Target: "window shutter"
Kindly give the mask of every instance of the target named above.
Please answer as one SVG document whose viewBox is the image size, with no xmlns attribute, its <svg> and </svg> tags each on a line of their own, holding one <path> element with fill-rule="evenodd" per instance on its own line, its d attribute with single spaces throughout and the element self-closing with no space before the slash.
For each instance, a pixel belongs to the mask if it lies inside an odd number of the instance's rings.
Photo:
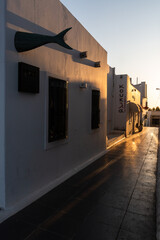
<svg viewBox="0 0 160 240">
<path fill-rule="evenodd" d="M 66 81 L 61 80 L 49 77 L 49 122 L 48 141 L 50 142 L 66 138 L 67 128 L 67 124 L 66 120 L 67 116 L 67 86 Z"/>
<path fill-rule="evenodd" d="M 100 120 L 100 91 L 96 90 L 92 90 L 92 120 L 91 125 L 92 129 L 94 129 L 99 128 Z"/>
</svg>

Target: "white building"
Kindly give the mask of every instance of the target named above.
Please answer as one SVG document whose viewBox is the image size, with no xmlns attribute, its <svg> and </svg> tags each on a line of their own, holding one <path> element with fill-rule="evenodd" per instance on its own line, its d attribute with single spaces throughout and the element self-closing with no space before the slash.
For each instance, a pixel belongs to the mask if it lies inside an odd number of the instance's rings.
<svg viewBox="0 0 160 240">
<path fill-rule="evenodd" d="M 147 86 L 146 82 L 142 82 L 139 84 L 134 85 L 134 87 L 140 91 L 141 95 L 141 105 L 143 108 L 148 107 L 147 91 Z"/>
<path fill-rule="evenodd" d="M 107 75 L 107 53 L 98 43 L 70 13 L 58 0 L 43 0 L 39 1 L 29 0 L 25 1 L 19 0 L 0 0 L 1 5 L 0 12 L 0 30 L 1 34 L 0 43 L 0 70 L 1 74 L 0 83 L 0 209 L 0 220 L 1 220 L 21 209 L 47 192 L 104 154 L 106 150 L 106 115 L 107 85 L 106 81 Z M 16 51 L 14 43 L 15 35 L 17 31 L 53 36 L 70 27 L 73 27 L 67 34 L 67 38 L 66 43 L 73 48 L 73 50 L 67 49 L 55 43 L 50 43 L 29 51 L 21 52 Z M 87 58 L 81 58 L 79 53 L 87 51 Z M 17 44 L 20 45 L 20 40 L 16 40 Z M 28 42 L 22 46 L 28 47 Z M 27 39 L 22 37 L 22 41 Z"/>
<path fill-rule="evenodd" d="M 160 111 L 149 111 L 146 113 L 147 117 L 146 121 L 147 121 L 146 125 L 152 127 L 160 127 Z"/>
<path fill-rule="evenodd" d="M 109 72 L 107 78 L 107 134 L 111 134 L 109 133 L 116 130 L 123 131 L 124 131 L 126 136 L 128 136 L 140 130 L 141 130 L 141 119 L 142 107 L 140 106 L 141 102 L 141 96 L 139 91 L 131 84 L 130 79 L 128 75 L 116 75 L 115 72 L 115 68 L 114 68 L 109 67 Z"/>
<path fill-rule="evenodd" d="M 134 87 L 140 91 L 141 95 L 141 105 L 143 109 L 142 118 L 143 125 L 146 126 L 147 122 L 146 116 L 147 116 L 148 109 L 148 105 L 147 90 L 147 86 L 146 82 L 142 82 L 139 84 L 134 85 Z"/>
</svg>

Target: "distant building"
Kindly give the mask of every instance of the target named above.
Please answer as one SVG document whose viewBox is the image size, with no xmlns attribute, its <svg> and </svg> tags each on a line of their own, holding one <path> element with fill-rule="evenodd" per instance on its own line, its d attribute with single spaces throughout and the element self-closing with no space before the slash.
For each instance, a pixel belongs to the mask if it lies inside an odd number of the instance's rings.
<svg viewBox="0 0 160 240">
<path fill-rule="evenodd" d="M 147 119 L 148 105 L 147 90 L 147 86 L 146 82 L 142 82 L 139 84 L 134 85 L 134 87 L 140 91 L 141 95 L 141 105 L 143 109 L 142 118 L 143 125 L 146 126 L 147 124 Z"/>
<path fill-rule="evenodd" d="M 146 82 L 142 82 L 139 84 L 134 84 L 134 87 L 140 91 L 141 95 L 141 105 L 143 108 L 148 107 L 147 91 L 147 86 Z"/>
<path fill-rule="evenodd" d="M 147 114 L 147 126 L 154 127 L 160 127 L 160 111 L 148 111 Z"/>
<path fill-rule="evenodd" d="M 128 75 L 116 75 L 115 72 L 115 68 L 113 68 L 109 67 L 109 72 L 107 78 L 107 134 L 111 134 L 109 133 L 116 130 L 123 131 L 124 131 L 126 136 L 128 136 L 132 134 L 141 130 L 142 130 L 142 117 L 141 96 L 140 91 L 139 91 L 131 84 L 130 79 Z"/>
</svg>

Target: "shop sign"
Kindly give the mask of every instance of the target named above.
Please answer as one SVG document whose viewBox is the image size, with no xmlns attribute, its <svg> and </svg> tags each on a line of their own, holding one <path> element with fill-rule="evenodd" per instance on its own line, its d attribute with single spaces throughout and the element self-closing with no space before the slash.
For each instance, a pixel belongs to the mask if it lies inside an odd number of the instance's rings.
<svg viewBox="0 0 160 240">
<path fill-rule="evenodd" d="M 126 98 L 124 84 L 120 84 L 119 87 L 119 113 L 124 113 L 126 110 Z"/>
</svg>

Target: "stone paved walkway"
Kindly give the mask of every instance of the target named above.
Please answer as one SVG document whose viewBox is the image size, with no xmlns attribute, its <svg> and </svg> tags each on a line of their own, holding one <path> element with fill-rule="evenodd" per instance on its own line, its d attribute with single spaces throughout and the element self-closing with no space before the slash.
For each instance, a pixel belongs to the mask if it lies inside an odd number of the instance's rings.
<svg viewBox="0 0 160 240">
<path fill-rule="evenodd" d="M 1 239 L 6 240 L 60 240 L 68 239 L 77 240 L 156 240 L 155 199 L 156 172 L 157 156 L 157 148 L 158 144 L 157 140 L 158 128 L 145 128 L 143 132 L 136 134 L 110 149 L 108 153 L 88 167 L 65 182 L 55 189 L 44 196 L 40 199 L 11 218 L 0 224 L 0 233 Z"/>
</svg>

